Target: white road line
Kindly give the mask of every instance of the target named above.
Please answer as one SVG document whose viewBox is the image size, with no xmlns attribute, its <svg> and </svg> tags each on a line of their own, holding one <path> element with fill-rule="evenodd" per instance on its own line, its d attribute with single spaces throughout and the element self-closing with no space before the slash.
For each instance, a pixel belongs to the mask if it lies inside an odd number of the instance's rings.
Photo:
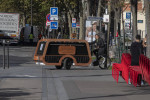
<svg viewBox="0 0 150 100">
<path fill-rule="evenodd" d="M 13 75 L 16 77 L 27 77 L 32 78 L 36 78 L 38 76 L 26 75 Z"/>
</svg>

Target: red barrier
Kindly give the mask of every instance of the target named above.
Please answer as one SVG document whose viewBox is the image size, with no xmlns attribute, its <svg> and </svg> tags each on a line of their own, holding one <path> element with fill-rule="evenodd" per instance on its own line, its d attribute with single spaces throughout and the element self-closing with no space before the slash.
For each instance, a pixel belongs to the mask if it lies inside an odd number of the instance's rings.
<svg viewBox="0 0 150 100">
<path fill-rule="evenodd" d="M 140 86 L 141 86 L 141 80 L 146 80 L 144 81 L 148 82 L 149 86 L 150 84 L 150 67 L 149 69 L 150 65 L 150 61 L 146 56 L 142 55 L 140 55 L 139 62 L 139 66 L 131 66 L 129 67 L 130 77 L 131 82 L 136 88 L 137 84 Z"/>
<path fill-rule="evenodd" d="M 113 64 L 112 69 L 112 76 L 116 81 L 118 84 L 119 76 L 120 71 L 122 73 L 121 75 L 124 80 L 128 83 L 129 78 L 130 76 L 130 82 L 136 87 L 137 85 L 141 86 L 141 80 L 145 80 L 150 86 L 150 59 L 149 59 L 145 56 L 144 55 L 140 55 L 139 62 L 139 66 L 131 66 L 131 55 L 127 53 L 123 53 L 122 55 L 121 62 L 120 64 L 116 63 Z"/>
<path fill-rule="evenodd" d="M 119 73 L 123 73 L 121 75 L 126 82 L 128 83 L 129 77 L 128 72 L 129 74 L 128 68 L 131 64 L 131 55 L 128 53 L 124 53 L 122 54 L 121 63 L 120 64 L 116 63 L 113 64 L 112 69 L 112 76 L 116 81 L 118 84 L 119 77 Z"/>
</svg>

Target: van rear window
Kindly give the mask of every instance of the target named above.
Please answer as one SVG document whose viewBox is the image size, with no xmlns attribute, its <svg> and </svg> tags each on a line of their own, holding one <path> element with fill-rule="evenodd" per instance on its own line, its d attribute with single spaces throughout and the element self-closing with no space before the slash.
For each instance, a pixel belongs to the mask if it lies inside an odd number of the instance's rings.
<svg viewBox="0 0 150 100">
<path fill-rule="evenodd" d="M 46 43 L 47 42 L 40 42 L 37 53 L 37 55 L 43 55 L 44 50 Z"/>
</svg>

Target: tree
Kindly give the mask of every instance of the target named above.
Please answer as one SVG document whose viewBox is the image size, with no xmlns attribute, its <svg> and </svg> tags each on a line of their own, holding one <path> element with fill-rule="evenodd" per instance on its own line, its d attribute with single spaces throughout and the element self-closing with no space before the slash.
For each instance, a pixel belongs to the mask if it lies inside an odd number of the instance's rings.
<svg viewBox="0 0 150 100">
<path fill-rule="evenodd" d="M 38 26 L 43 26 L 44 28 L 46 21 L 46 15 L 50 13 L 50 7 L 54 6 L 53 5 L 53 0 L 32 0 L 32 6 L 31 4 L 31 0 L 7 0 L 7 3 L 6 0 L 0 0 L 1 5 L 0 6 L 0 11 L 3 12 L 12 12 L 19 13 L 20 15 L 20 23 L 24 25 L 22 26 L 25 26 L 25 24 L 31 24 L 31 5 L 32 7 L 33 25 Z M 66 22 L 62 23 L 61 23 L 61 27 L 63 23 L 64 24 L 66 32 L 67 33 L 72 33 L 71 22 L 71 18 L 73 17 L 77 17 L 79 20 L 79 14 L 80 10 L 76 11 L 78 10 L 76 9 L 79 5 L 78 4 L 79 1 L 75 0 L 57 0 L 56 3 L 56 7 L 57 5 L 59 9 L 59 22 L 63 22 L 61 21 L 60 20 L 62 20 L 62 15 L 66 16 L 65 18 Z M 68 22 L 70 26 L 70 32 L 67 31 L 69 27 L 68 26 Z"/>
<path fill-rule="evenodd" d="M 80 31 L 79 39 L 85 39 L 85 23 L 86 17 L 85 13 L 86 9 L 86 4 L 85 0 L 81 0 L 83 1 L 80 0 Z"/>
<path fill-rule="evenodd" d="M 146 0 L 144 0 L 145 10 L 146 18 L 146 22 L 147 36 L 147 50 L 146 55 L 149 59 L 150 57 L 150 27 L 149 29 L 150 25 L 150 1 Z"/>
<path fill-rule="evenodd" d="M 136 35 L 137 35 L 137 8 L 138 0 L 130 0 L 131 6 L 132 16 L 133 16 L 132 20 L 133 24 L 132 25 L 132 33 L 133 39 L 131 40 L 134 40 Z"/>
<path fill-rule="evenodd" d="M 119 23 L 121 23 L 120 18 L 121 20 L 121 10 L 123 6 L 122 0 L 117 1 L 119 0 L 113 0 L 112 3 L 112 10 L 113 10 L 115 14 L 114 15 L 114 37 L 118 31 L 121 31 L 119 30 L 117 29 L 119 28 L 121 24 Z"/>
<path fill-rule="evenodd" d="M 70 0 L 72 1 L 68 0 L 57 0 L 56 4 L 59 8 L 59 13 L 62 14 L 64 14 L 66 19 L 66 23 L 65 21 L 66 25 L 64 25 L 68 27 L 64 27 L 68 29 L 67 30 L 69 29 L 69 31 L 67 31 L 67 34 L 69 34 L 71 39 L 71 35 L 71 34 L 73 30 L 72 27 L 72 23 L 71 25 L 72 21 L 72 17 L 73 19 L 74 17 L 78 19 L 79 19 L 79 11 L 80 13 L 79 6 L 79 1 L 77 0 Z M 60 16 L 62 15 L 58 15 Z"/>
<path fill-rule="evenodd" d="M 31 0 L 7 0 L 7 3 L 6 0 L 2 0 L 0 1 L 1 3 L 0 8 L 1 12 L 8 12 L 19 13 L 20 15 L 20 20 L 24 27 L 25 25 L 26 24 L 30 24 L 31 22 Z M 32 4 L 33 12 L 32 10 L 33 18 L 33 25 L 39 26 L 39 25 L 43 26 L 45 24 L 45 20 L 46 16 L 49 12 L 49 8 L 51 5 L 51 3 L 49 3 L 53 0 L 32 0 L 33 4 L 32 2 L 33 6 Z"/>
<path fill-rule="evenodd" d="M 101 12 L 102 0 L 99 0 L 98 3 L 98 7 L 97 16 L 100 17 L 101 16 Z"/>
</svg>

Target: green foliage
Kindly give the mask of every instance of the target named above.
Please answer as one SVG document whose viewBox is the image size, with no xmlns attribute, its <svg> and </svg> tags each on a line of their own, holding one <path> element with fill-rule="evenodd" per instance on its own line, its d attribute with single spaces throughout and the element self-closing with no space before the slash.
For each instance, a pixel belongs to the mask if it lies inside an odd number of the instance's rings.
<svg viewBox="0 0 150 100">
<path fill-rule="evenodd" d="M 113 6 L 113 9 L 116 9 L 114 10 L 119 9 L 125 6 L 125 0 L 112 0 L 111 2 Z"/>
<path fill-rule="evenodd" d="M 26 24 L 30 24 L 31 22 L 31 0 L 0 0 L 0 12 L 5 12 L 9 13 L 9 12 L 14 13 L 18 13 L 20 14 L 20 18 L 22 21 L 24 16 L 25 18 L 25 20 Z M 50 11 L 50 7 L 54 6 L 53 5 L 53 0 L 32 0 L 32 3 L 33 25 L 43 25 L 41 26 L 45 25 L 46 20 L 46 16 Z M 55 0 L 56 2 L 56 6 L 58 6 L 59 10 L 59 15 L 63 14 L 60 12 L 68 12 L 70 8 L 74 13 L 74 11 L 77 5 L 78 0 Z"/>
<path fill-rule="evenodd" d="M 0 6 L 0 12 L 4 12 L 19 13 L 20 15 L 20 19 L 23 19 L 23 15 L 25 17 L 26 23 L 27 25 L 27 23 L 30 24 L 31 20 L 31 0 L 6 0 L 8 1 L 4 0 L 0 0 L 1 5 Z M 32 0 L 32 7 L 33 21 L 33 25 L 37 25 L 45 23 L 46 14 L 50 13 L 49 12 L 50 6 L 52 6 L 52 5 L 51 1 L 53 0 Z"/>
</svg>

